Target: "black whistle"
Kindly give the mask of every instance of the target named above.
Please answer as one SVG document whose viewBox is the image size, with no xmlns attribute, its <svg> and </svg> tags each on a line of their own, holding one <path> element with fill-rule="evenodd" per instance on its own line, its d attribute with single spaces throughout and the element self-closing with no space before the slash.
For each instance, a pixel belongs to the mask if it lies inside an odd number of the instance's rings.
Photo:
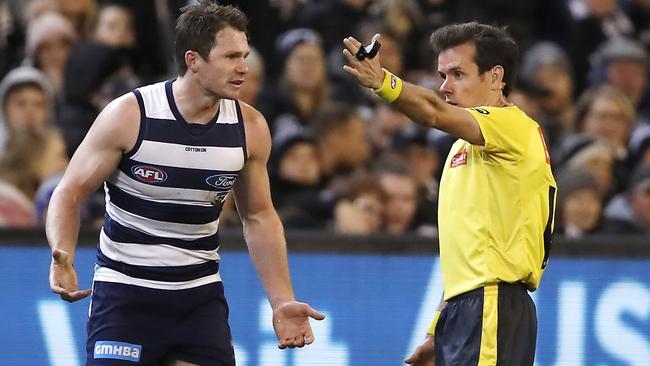
<svg viewBox="0 0 650 366">
<path fill-rule="evenodd" d="M 380 49 L 381 45 L 379 41 L 375 40 L 371 44 L 360 47 L 358 51 L 355 56 L 360 61 L 362 61 L 367 58 L 371 59 L 375 57 Z"/>
</svg>

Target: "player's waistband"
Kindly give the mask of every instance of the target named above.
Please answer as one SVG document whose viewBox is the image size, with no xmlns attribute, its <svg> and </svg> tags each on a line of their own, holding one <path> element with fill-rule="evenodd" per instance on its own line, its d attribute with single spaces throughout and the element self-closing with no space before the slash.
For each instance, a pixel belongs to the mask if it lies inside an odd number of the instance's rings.
<svg viewBox="0 0 650 366">
<path fill-rule="evenodd" d="M 452 302 L 473 297 L 483 297 L 487 287 L 491 287 L 498 286 L 498 292 L 502 294 L 525 295 L 529 292 L 525 284 L 521 282 L 512 283 L 502 282 L 497 282 L 499 283 L 488 285 L 482 286 L 473 290 L 460 294 L 451 298 L 446 301 Z"/>
<path fill-rule="evenodd" d="M 216 273 L 190 280 L 172 282 L 162 281 L 133 277 L 110 268 L 96 265 L 93 281 L 120 283 L 137 286 L 165 290 L 180 290 L 193 288 L 216 282 L 221 282 L 220 273 Z"/>
</svg>

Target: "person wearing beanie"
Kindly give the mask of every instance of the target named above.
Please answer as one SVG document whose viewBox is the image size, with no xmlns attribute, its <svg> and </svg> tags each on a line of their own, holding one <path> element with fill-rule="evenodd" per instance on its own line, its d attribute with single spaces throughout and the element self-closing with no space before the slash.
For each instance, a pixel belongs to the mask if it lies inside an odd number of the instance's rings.
<svg viewBox="0 0 650 366">
<path fill-rule="evenodd" d="M 45 75 L 37 69 L 27 66 L 21 66 L 10 71 L 0 82 L 0 151 L 1 153 L 7 140 L 16 130 L 40 130 L 51 122 L 54 106 L 52 90 Z"/>
<path fill-rule="evenodd" d="M 602 214 L 603 208 L 602 195 L 599 190 L 596 179 L 587 169 L 581 168 L 570 168 L 562 171 L 558 176 L 558 186 L 560 187 L 558 191 L 558 215 L 556 223 L 557 232 L 571 238 L 580 238 L 598 231 L 602 223 Z"/>
<path fill-rule="evenodd" d="M 267 118 L 271 127 L 271 133 L 275 135 L 278 131 L 307 125 L 309 120 L 319 108 L 326 104 L 330 100 L 325 57 L 320 35 L 309 28 L 296 28 L 283 33 L 276 42 L 276 51 L 279 59 L 283 64 L 283 72 L 277 80 L 270 80 L 259 97 L 258 101 L 260 110 Z"/>
<path fill-rule="evenodd" d="M 33 66 L 43 71 L 54 89 L 56 95 L 59 95 L 63 88 L 64 70 L 71 49 L 78 37 L 73 27 L 67 19 L 59 13 L 48 11 L 31 20 L 28 25 L 25 49 L 25 59 L 22 64 Z"/>
</svg>

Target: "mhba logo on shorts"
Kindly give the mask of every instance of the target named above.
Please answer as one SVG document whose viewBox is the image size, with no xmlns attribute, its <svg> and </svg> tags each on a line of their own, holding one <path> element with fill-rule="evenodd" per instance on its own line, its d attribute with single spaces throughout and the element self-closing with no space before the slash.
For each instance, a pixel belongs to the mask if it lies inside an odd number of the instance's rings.
<svg viewBox="0 0 650 366">
<path fill-rule="evenodd" d="M 160 169 L 154 167 L 141 165 L 133 166 L 131 170 L 134 176 L 141 181 L 148 183 L 159 183 L 164 182 L 167 178 L 167 173 Z"/>
<path fill-rule="evenodd" d="M 142 346 L 123 342 L 109 341 L 96 341 L 94 349 L 94 359 L 115 359 L 135 362 L 139 362 L 142 350 Z"/>
<path fill-rule="evenodd" d="M 222 189 L 230 189 L 234 184 L 235 180 L 237 176 L 236 174 L 220 174 L 214 175 L 206 178 L 206 183 L 211 186 L 215 188 Z"/>
</svg>

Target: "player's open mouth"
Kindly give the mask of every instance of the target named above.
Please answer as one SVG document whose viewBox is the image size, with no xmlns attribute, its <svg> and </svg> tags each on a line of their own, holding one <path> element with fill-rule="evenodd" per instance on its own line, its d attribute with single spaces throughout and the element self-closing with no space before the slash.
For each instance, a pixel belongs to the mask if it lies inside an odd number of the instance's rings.
<svg viewBox="0 0 650 366">
<path fill-rule="evenodd" d="M 229 83 L 234 85 L 238 87 L 240 87 L 244 82 L 244 80 L 233 80 L 235 81 L 230 81 Z"/>
</svg>

